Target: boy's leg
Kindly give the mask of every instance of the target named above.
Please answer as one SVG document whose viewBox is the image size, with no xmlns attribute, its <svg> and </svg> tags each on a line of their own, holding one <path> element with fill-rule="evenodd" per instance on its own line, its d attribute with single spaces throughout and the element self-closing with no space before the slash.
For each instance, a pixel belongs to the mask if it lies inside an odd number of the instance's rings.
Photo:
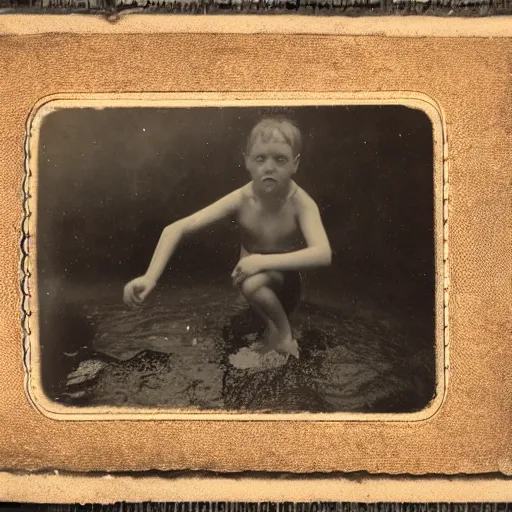
<svg viewBox="0 0 512 512">
<path fill-rule="evenodd" d="M 245 280 L 240 287 L 241 291 L 255 310 L 262 318 L 265 323 L 269 336 L 269 342 L 277 351 L 286 352 L 298 357 L 298 353 L 297 346 L 292 337 L 291 329 L 288 317 L 279 299 L 276 294 L 276 289 L 279 289 L 283 284 L 284 278 L 281 272 L 270 271 L 272 272 L 263 272 L 250 277 Z"/>
<path fill-rule="evenodd" d="M 258 351 L 265 352 L 272 349 L 271 340 L 277 337 L 278 328 L 267 313 L 262 309 L 257 300 L 251 299 L 252 293 L 259 288 L 263 286 L 268 286 L 278 293 L 283 281 L 281 274 L 278 272 L 271 273 L 261 273 L 250 278 L 239 286 L 241 296 L 247 305 L 248 304 L 252 310 L 262 321 L 264 328 L 263 337 L 264 343 L 257 343 Z"/>
</svg>

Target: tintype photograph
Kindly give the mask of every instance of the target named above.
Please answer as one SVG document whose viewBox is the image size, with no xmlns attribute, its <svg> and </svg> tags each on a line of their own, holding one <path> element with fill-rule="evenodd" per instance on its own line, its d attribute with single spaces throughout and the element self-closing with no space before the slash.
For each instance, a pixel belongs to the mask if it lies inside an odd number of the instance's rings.
<svg viewBox="0 0 512 512">
<path fill-rule="evenodd" d="M 411 417 L 429 409 L 444 390 L 442 319 L 442 246 L 439 232 L 442 227 L 442 147 L 439 124 L 420 100 L 356 98 L 317 101 L 220 101 L 150 100 L 141 97 L 81 98 L 47 102 L 34 113 L 29 129 L 27 163 L 30 217 L 30 330 L 29 395 L 42 409 L 86 415 L 100 410 L 108 415 L 161 412 L 197 415 L 265 414 L 271 416 L 311 414 L 323 417 Z"/>
</svg>

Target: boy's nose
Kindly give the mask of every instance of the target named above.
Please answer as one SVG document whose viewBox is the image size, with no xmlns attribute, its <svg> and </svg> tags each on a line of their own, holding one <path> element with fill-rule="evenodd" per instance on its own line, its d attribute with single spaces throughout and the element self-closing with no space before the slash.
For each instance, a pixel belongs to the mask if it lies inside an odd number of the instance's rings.
<svg viewBox="0 0 512 512">
<path fill-rule="evenodd" d="M 267 161 L 265 166 L 264 168 L 264 172 L 267 173 L 271 173 L 275 172 L 276 168 L 275 164 L 276 163 L 271 160 Z"/>
</svg>

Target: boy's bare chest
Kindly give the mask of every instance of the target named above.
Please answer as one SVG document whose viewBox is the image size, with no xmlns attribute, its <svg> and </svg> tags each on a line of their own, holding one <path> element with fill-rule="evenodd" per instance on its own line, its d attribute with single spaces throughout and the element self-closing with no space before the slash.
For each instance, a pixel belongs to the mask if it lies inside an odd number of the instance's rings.
<svg viewBox="0 0 512 512">
<path fill-rule="evenodd" d="M 296 239 L 299 229 L 295 208 L 290 202 L 277 209 L 265 209 L 262 205 L 248 200 L 247 204 L 243 204 L 238 213 L 238 221 L 242 235 L 245 239 L 249 238 L 252 243 L 261 244 L 281 244 Z"/>
</svg>

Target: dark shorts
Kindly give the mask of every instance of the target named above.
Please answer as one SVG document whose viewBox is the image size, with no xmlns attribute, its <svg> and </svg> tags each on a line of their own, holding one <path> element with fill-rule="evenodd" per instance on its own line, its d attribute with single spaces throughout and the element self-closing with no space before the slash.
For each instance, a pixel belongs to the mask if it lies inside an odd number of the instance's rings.
<svg viewBox="0 0 512 512">
<path fill-rule="evenodd" d="M 296 308 L 302 296 L 302 279 L 300 273 L 297 271 L 282 271 L 283 279 L 283 283 L 279 290 L 275 290 L 278 298 L 280 301 L 287 315 L 290 315 Z M 241 299 L 246 302 L 241 293 L 240 295 Z"/>
<path fill-rule="evenodd" d="M 281 302 L 286 313 L 289 315 L 295 310 L 301 298 L 302 290 L 302 281 L 300 273 L 297 271 L 287 271 L 283 272 L 284 278 L 283 285 L 279 294 L 278 295 Z"/>
</svg>

